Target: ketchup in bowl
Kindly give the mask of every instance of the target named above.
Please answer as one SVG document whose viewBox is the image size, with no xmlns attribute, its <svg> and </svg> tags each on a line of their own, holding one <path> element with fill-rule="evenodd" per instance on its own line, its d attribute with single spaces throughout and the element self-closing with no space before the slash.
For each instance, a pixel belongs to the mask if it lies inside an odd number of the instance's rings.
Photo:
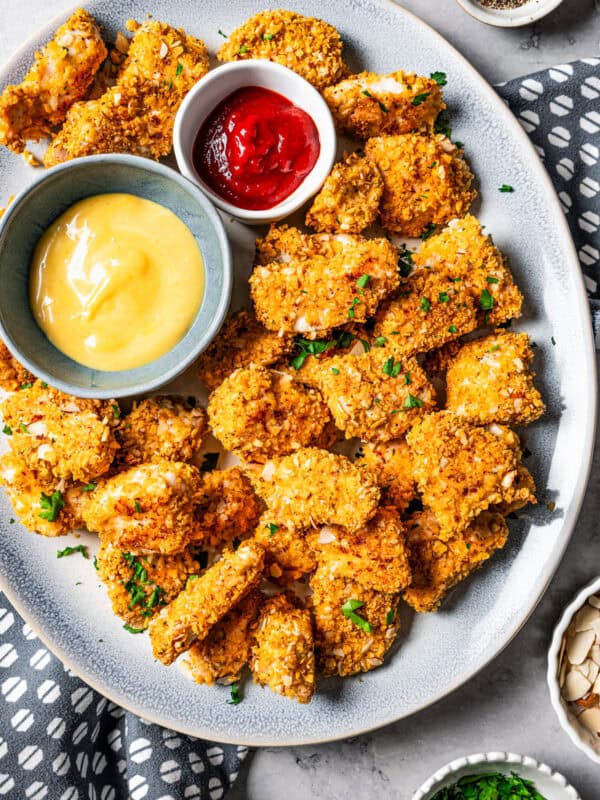
<svg viewBox="0 0 600 800">
<path fill-rule="evenodd" d="M 223 100 L 209 115 L 198 132 L 193 151 L 193 163 L 198 174 L 211 189 L 225 200 L 241 209 L 262 210 L 274 207 L 290 196 L 314 167 L 320 152 L 320 141 L 315 123 L 308 114 L 279 93 L 258 86 L 249 86 L 238 89 Z"/>
</svg>

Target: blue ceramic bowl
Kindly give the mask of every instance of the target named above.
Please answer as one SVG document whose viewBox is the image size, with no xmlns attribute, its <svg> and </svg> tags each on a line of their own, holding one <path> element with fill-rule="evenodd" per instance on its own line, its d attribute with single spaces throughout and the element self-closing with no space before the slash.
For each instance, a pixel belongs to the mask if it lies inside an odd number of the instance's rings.
<svg viewBox="0 0 600 800">
<path fill-rule="evenodd" d="M 34 374 L 53 386 L 76 396 L 100 398 L 117 397 L 146 393 L 170 381 L 189 366 L 208 345 L 219 329 L 226 315 L 231 294 L 232 272 L 230 249 L 223 225 L 213 205 L 199 189 L 172 169 L 144 158 L 116 154 L 89 157 L 73 160 L 50 170 L 15 199 L 0 222 L 0 334 L 15 357 Z M 80 199 L 104 193 L 128 193 L 157 202 L 173 211 L 191 230 L 202 252 L 205 268 L 205 293 L 199 310 L 189 331 L 169 353 L 141 367 L 125 371 L 98 371 L 77 363 L 61 352 L 49 340 L 34 319 L 28 299 L 28 281 L 31 258 L 40 236 L 55 219 Z M 177 265 L 165 264 L 165 270 Z"/>
</svg>

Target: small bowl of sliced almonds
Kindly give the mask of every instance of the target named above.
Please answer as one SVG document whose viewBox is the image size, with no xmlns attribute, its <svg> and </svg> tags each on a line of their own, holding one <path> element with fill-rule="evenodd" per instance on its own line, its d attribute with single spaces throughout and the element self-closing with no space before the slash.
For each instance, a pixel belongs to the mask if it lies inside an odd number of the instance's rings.
<svg viewBox="0 0 600 800">
<path fill-rule="evenodd" d="M 547 679 L 550 691 L 551 702 L 563 728 L 576 746 L 595 762 L 600 763 L 600 577 L 581 590 L 565 611 L 555 630 L 549 652 Z"/>
</svg>

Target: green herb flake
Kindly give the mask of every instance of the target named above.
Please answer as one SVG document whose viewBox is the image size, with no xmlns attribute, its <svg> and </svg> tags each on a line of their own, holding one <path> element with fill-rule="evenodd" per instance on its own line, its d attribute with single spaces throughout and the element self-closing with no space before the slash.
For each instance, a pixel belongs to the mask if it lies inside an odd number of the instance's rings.
<svg viewBox="0 0 600 800">
<path fill-rule="evenodd" d="M 433 79 L 437 85 L 441 86 L 445 86 L 447 83 L 447 76 L 445 72 L 441 71 L 435 71 L 429 75 Z"/>
<path fill-rule="evenodd" d="M 201 466 L 201 471 L 209 472 L 215 470 L 218 464 L 220 454 L 217 452 L 209 452 L 204 454 L 203 459 Z"/>
<path fill-rule="evenodd" d="M 329 340 L 322 339 L 310 340 L 299 337 L 295 340 L 295 345 L 301 352 L 290 361 L 290 366 L 297 370 L 301 368 L 304 362 L 309 355 L 317 357 L 328 350 L 338 348 L 346 348 L 357 338 L 352 334 L 346 331 L 342 331 L 335 339 Z"/>
<path fill-rule="evenodd" d="M 75 553 L 80 553 L 85 559 L 89 558 L 87 551 L 87 547 L 83 545 L 79 545 L 71 547 L 67 547 L 62 550 L 57 550 L 57 558 L 62 558 L 71 555 Z"/>
<path fill-rule="evenodd" d="M 429 169 L 432 169 L 436 167 L 438 163 L 437 161 L 433 161 L 429 166 Z"/>
<path fill-rule="evenodd" d="M 556 341 L 554 337 L 555 336 L 551 336 L 551 342 L 553 346 L 556 346 Z"/>
<path fill-rule="evenodd" d="M 412 382 L 412 380 L 410 376 L 410 372 L 406 372 L 404 376 L 404 385 L 410 385 Z"/>
<path fill-rule="evenodd" d="M 180 76 L 183 71 L 183 65 L 180 61 L 179 63 L 178 61 L 176 71 L 176 75 L 177 77 Z"/>
<path fill-rule="evenodd" d="M 244 44 L 240 47 L 239 52 L 240 55 L 245 54 L 248 50 L 247 46 Z"/>
<path fill-rule="evenodd" d="M 197 577 L 200 577 L 196 574 L 191 574 L 187 576 L 185 587 L 187 589 L 190 583 L 199 578 Z"/>
<path fill-rule="evenodd" d="M 510 193 L 514 192 L 514 188 L 510 185 L 504 184 L 500 187 L 499 186 L 499 191 L 502 193 Z"/>
<path fill-rule="evenodd" d="M 410 393 L 409 392 L 404 402 L 403 407 L 408 409 L 415 408 L 420 408 L 424 405 L 423 401 L 419 398 L 415 396 Z"/>
<path fill-rule="evenodd" d="M 113 414 L 114 419 L 119 419 L 120 417 L 120 409 L 118 405 L 116 404 L 111 404 L 111 406 Z"/>
<path fill-rule="evenodd" d="M 222 37 L 226 39 L 228 38 L 228 34 L 225 34 L 220 28 L 218 31 L 218 34 Z"/>
<path fill-rule="evenodd" d="M 464 143 L 458 140 L 454 142 L 455 146 L 460 149 L 464 149 Z"/>
<path fill-rule="evenodd" d="M 354 599 L 349 599 L 341 607 L 342 614 L 356 625 L 362 630 L 367 633 L 372 633 L 372 626 L 366 619 L 355 613 L 357 609 L 364 607 L 365 603 L 362 601 Z"/>
<path fill-rule="evenodd" d="M 268 41 L 272 41 L 274 38 L 274 34 L 263 34 L 262 37 L 262 39 Z"/>
<path fill-rule="evenodd" d="M 396 612 L 395 609 L 391 609 L 391 610 L 387 612 L 386 619 L 386 625 L 392 625 L 395 619 Z"/>
<path fill-rule="evenodd" d="M 385 336 L 379 336 L 374 340 L 373 345 L 379 347 L 383 347 L 385 344 L 387 340 Z"/>
<path fill-rule="evenodd" d="M 417 94 L 412 100 L 411 102 L 413 106 L 418 106 L 422 104 L 430 95 L 430 91 L 425 93 Z"/>
<path fill-rule="evenodd" d="M 9 523 L 10 525 L 15 524 L 15 518 L 10 518 Z"/>
<path fill-rule="evenodd" d="M 359 288 L 363 289 L 367 287 L 371 279 L 371 276 L 367 274 L 363 274 L 357 279 L 356 283 Z"/>
<path fill-rule="evenodd" d="M 431 308 L 431 303 L 428 298 L 424 297 L 422 297 L 420 303 L 420 309 L 425 312 L 429 312 Z"/>
<path fill-rule="evenodd" d="M 10 437 L 13 433 L 12 429 L 6 424 L 4 424 L 2 429 L 2 433 Z"/>
<path fill-rule="evenodd" d="M 332 367 L 331 370 L 332 373 L 337 376 L 338 375 L 340 374 L 340 370 L 334 367 Z"/>
<path fill-rule="evenodd" d="M 453 333 L 451 334 L 456 334 L 458 331 L 457 327 L 453 324 L 448 327 L 448 332 Z"/>
<path fill-rule="evenodd" d="M 395 362 L 394 356 L 390 356 L 384 363 L 382 367 L 383 373 L 391 377 L 397 377 L 399 374 L 402 368 L 401 362 Z"/>
<path fill-rule="evenodd" d="M 146 629 L 142 627 L 143 628 L 137 628 L 132 626 L 128 624 L 124 624 L 123 629 L 132 634 L 138 634 L 143 633 Z"/>
<path fill-rule="evenodd" d="M 537 790 L 533 782 L 524 778 L 513 772 L 509 776 L 501 773 L 487 773 L 475 775 L 466 775 L 453 784 L 437 791 L 431 800 L 547 800 Z"/>
<path fill-rule="evenodd" d="M 56 491 L 49 495 L 42 492 L 40 496 L 40 506 L 42 510 L 40 512 L 39 517 L 48 521 L 55 522 L 60 512 L 65 504 L 61 491 Z"/>
<path fill-rule="evenodd" d="M 21 390 L 25 390 L 31 388 L 32 388 L 33 384 L 31 381 L 27 381 L 27 382 L 22 383 L 20 387 Z"/>
<path fill-rule="evenodd" d="M 495 344 L 488 349 L 488 352 L 495 352 L 499 350 L 499 345 L 497 344 Z"/>
<path fill-rule="evenodd" d="M 348 318 L 353 319 L 355 318 L 355 306 L 359 304 L 360 302 L 359 297 L 354 297 L 351 305 L 348 311 Z"/>
<path fill-rule="evenodd" d="M 434 126 L 434 132 L 445 136 L 450 139 L 451 138 L 452 130 L 447 119 L 442 112 L 438 116 L 435 121 Z"/>
<path fill-rule="evenodd" d="M 277 531 L 279 530 L 279 526 L 273 523 L 269 523 L 265 525 L 265 528 L 269 530 L 269 538 L 272 538 Z"/>
<path fill-rule="evenodd" d="M 140 504 L 137 500 L 135 500 L 134 505 L 134 506 L 136 513 L 142 513 L 142 510 Z"/>
<path fill-rule="evenodd" d="M 162 598 L 164 594 L 164 590 L 160 586 L 156 585 L 152 591 L 146 602 L 146 608 L 151 609 L 160 603 L 163 603 Z"/>
<path fill-rule="evenodd" d="M 488 312 L 493 309 L 494 305 L 494 299 L 492 295 L 488 289 L 483 289 L 480 296 L 480 306 L 482 310 Z"/>
<path fill-rule="evenodd" d="M 450 302 L 450 298 L 447 292 L 440 292 L 438 296 L 439 302 L 444 303 Z"/>
<path fill-rule="evenodd" d="M 437 226 L 433 223 L 428 223 L 428 224 L 421 235 L 421 239 L 424 241 L 428 239 L 436 230 Z"/>
<path fill-rule="evenodd" d="M 29 434 L 28 426 L 25 423 L 21 422 L 19 424 L 19 428 L 21 432 Z"/>
<path fill-rule="evenodd" d="M 487 276 L 486 281 L 489 284 L 497 284 L 499 283 L 499 279 L 493 276 Z"/>
<path fill-rule="evenodd" d="M 95 570 L 98 571 L 99 568 L 97 556 L 94 556 L 93 561 L 93 565 Z"/>
<path fill-rule="evenodd" d="M 232 705 L 237 705 L 242 702 L 243 696 L 240 690 L 240 686 L 239 682 L 234 682 L 231 686 L 230 695 L 230 699 L 226 703 Z"/>
<path fill-rule="evenodd" d="M 94 491 L 97 487 L 97 483 L 92 482 L 80 487 L 80 491 L 85 492 L 89 492 Z"/>
</svg>

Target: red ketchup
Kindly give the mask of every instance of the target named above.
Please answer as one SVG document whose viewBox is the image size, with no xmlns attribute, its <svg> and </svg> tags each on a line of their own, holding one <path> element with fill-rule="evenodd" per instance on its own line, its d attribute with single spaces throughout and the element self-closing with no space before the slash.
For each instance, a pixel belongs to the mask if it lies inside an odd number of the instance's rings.
<svg viewBox="0 0 600 800">
<path fill-rule="evenodd" d="M 320 150 L 319 136 L 315 123 L 308 114 L 279 93 L 261 87 L 249 86 L 237 90 L 224 99 L 211 113 L 200 128 L 194 144 L 193 160 L 196 171 L 206 184 L 221 197 L 239 208 L 254 210 L 270 209 L 293 193 L 316 163 Z"/>
</svg>

